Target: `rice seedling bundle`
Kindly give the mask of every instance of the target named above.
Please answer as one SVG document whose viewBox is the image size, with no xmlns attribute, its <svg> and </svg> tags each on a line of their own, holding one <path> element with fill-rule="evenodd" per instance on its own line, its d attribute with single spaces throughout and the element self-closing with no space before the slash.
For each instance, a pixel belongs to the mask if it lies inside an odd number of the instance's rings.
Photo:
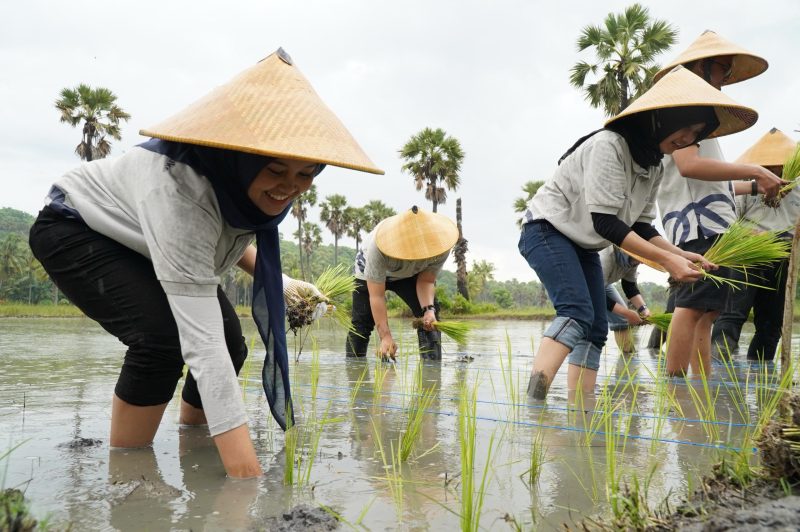
<svg viewBox="0 0 800 532">
<path fill-rule="evenodd" d="M 672 313 L 662 313 L 658 314 L 653 314 L 646 318 L 642 318 L 645 323 L 654 325 L 658 329 L 665 332 L 667 331 L 671 322 L 672 317 Z"/>
<path fill-rule="evenodd" d="M 746 278 L 748 268 L 763 266 L 775 261 L 788 257 L 791 249 L 791 242 L 780 237 L 778 231 L 770 231 L 756 232 L 753 226 L 740 220 L 730 226 L 726 231 L 704 255 L 708 261 L 722 267 L 726 267 L 743 272 Z M 703 275 L 713 281 L 730 285 L 735 288 L 740 284 L 759 286 L 746 281 L 721 277 L 704 270 Z"/>
<path fill-rule="evenodd" d="M 290 287 L 286 294 L 287 304 L 286 312 L 289 328 L 296 334 L 298 330 L 311 324 L 313 313 L 319 303 L 325 303 L 329 306 L 325 316 L 331 318 L 338 324 L 348 330 L 352 328 L 349 313 L 334 304 L 337 298 L 350 294 L 355 290 L 355 277 L 349 272 L 350 268 L 346 265 L 340 264 L 336 266 L 328 268 L 320 274 L 314 282 L 322 297 L 307 289 L 298 287 Z"/>
<path fill-rule="evenodd" d="M 779 207 L 782 199 L 799 183 L 798 177 L 800 177 L 800 143 L 784 164 L 782 174 L 783 179 L 790 183 L 782 187 L 774 198 L 763 200 L 766 205 L 775 208 Z"/>
<path fill-rule="evenodd" d="M 434 329 L 440 331 L 458 343 L 464 343 L 472 326 L 468 323 L 456 321 L 434 321 L 432 325 Z M 423 320 L 419 318 L 412 320 L 413 328 L 418 329 L 423 328 Z"/>
</svg>

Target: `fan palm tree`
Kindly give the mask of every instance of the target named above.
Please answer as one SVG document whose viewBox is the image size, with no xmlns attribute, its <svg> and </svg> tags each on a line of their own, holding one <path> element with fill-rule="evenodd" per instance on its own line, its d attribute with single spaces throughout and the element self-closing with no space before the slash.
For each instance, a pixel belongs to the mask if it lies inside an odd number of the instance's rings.
<svg viewBox="0 0 800 532">
<path fill-rule="evenodd" d="M 608 13 L 603 27 L 591 25 L 584 28 L 577 42 L 579 52 L 593 47 L 597 59 L 595 63 L 580 61 L 571 68 L 570 83 L 584 92 L 592 107 L 603 108 L 607 116 L 614 116 L 623 110 L 636 98 L 651 87 L 654 75 L 660 67 L 654 63 L 656 56 L 668 49 L 676 40 L 678 31 L 664 20 L 651 20 L 648 9 L 637 3 L 630 6 L 621 14 Z M 596 78 L 593 83 L 586 83 L 589 73 Z"/>
<path fill-rule="evenodd" d="M 345 234 L 347 230 L 347 224 L 345 220 L 345 210 L 347 207 L 347 200 L 344 195 L 334 194 L 326 197 L 325 201 L 321 203 L 320 219 L 334 236 L 334 265 L 338 265 L 338 239 Z"/>
<path fill-rule="evenodd" d="M 308 208 L 317 204 L 317 192 L 316 185 L 312 185 L 308 190 L 300 195 L 293 201 L 291 213 L 298 220 L 298 229 L 294 234 L 298 240 L 298 251 L 301 274 L 301 278 L 306 279 L 303 263 L 302 231 L 303 223 L 307 220 Z"/>
<path fill-rule="evenodd" d="M 313 273 L 311 269 L 311 260 L 313 253 L 322 243 L 322 234 L 319 226 L 312 222 L 304 222 L 301 229 L 296 232 L 294 236 L 301 235 L 301 244 L 306 260 L 309 276 L 313 278 Z"/>
<path fill-rule="evenodd" d="M 379 200 L 372 200 L 364 206 L 367 216 L 367 223 L 364 227 L 365 232 L 370 232 L 379 223 L 384 219 L 395 215 L 396 211 Z"/>
<path fill-rule="evenodd" d="M 357 207 L 346 207 L 344 215 L 345 223 L 347 228 L 346 232 L 348 236 L 355 239 L 356 243 L 356 253 L 360 248 L 361 234 L 369 224 L 369 216 L 365 207 L 355 208 Z"/>
<path fill-rule="evenodd" d="M 525 197 L 516 198 L 514 201 L 514 212 L 517 213 L 524 214 L 528 207 L 528 204 L 538 190 L 544 183 L 544 181 L 527 181 L 522 187 L 523 192 L 525 193 Z M 516 222 L 518 227 L 522 227 L 524 220 L 524 216 L 518 217 Z"/>
<path fill-rule="evenodd" d="M 464 157 L 464 153 L 458 140 L 449 136 L 441 129 L 435 129 L 425 128 L 409 140 L 400 151 L 401 158 L 405 160 L 402 170 L 409 173 L 414 177 L 416 189 L 421 190 L 425 186 L 425 198 L 432 202 L 432 211 L 437 212 L 438 205 L 445 203 L 448 189 L 454 191 L 458 188 L 460 181 L 459 174 Z"/>
<path fill-rule="evenodd" d="M 83 122 L 81 142 L 76 146 L 75 153 L 83 160 L 90 161 L 106 157 L 110 153 L 111 145 L 107 137 L 121 141 L 120 122 L 129 120 L 131 116 L 115 103 L 117 98 L 111 90 L 103 87 L 92 88 L 85 84 L 81 84 L 73 89 L 64 88 L 55 104 L 56 109 L 61 113 L 60 121 L 68 123 L 74 128 Z"/>
<path fill-rule="evenodd" d="M 462 206 L 461 197 L 456 200 L 456 219 L 459 237 L 453 249 L 454 259 L 457 265 L 456 278 L 457 276 L 457 291 L 468 301 L 469 297 L 467 266 L 466 254 L 468 250 L 468 241 L 463 237 L 462 220 Z"/>
<path fill-rule="evenodd" d="M 0 242 L 0 289 L 4 281 L 10 280 L 25 271 L 26 264 L 24 258 L 24 251 L 28 248 L 24 243 L 23 237 L 15 233 L 8 233 Z"/>
</svg>

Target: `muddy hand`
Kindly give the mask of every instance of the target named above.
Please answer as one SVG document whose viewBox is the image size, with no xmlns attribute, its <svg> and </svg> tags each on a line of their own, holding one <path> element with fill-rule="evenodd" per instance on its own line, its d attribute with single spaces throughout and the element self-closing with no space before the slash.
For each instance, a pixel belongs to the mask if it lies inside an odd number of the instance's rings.
<svg viewBox="0 0 800 532">
<path fill-rule="evenodd" d="M 388 358 L 395 362 L 396 358 L 395 357 L 397 349 L 397 346 L 390 334 L 386 334 L 381 340 L 378 353 L 382 360 L 386 360 Z"/>
<path fill-rule="evenodd" d="M 755 176 L 758 186 L 758 192 L 764 194 L 766 199 L 770 199 L 776 197 L 780 189 L 789 182 L 780 178 L 772 172 L 760 166 L 756 166 L 755 172 Z"/>
</svg>

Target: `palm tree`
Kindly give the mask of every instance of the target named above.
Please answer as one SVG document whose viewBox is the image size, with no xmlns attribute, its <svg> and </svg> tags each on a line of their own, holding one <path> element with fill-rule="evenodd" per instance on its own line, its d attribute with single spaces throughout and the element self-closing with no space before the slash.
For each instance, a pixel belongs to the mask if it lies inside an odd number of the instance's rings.
<svg viewBox="0 0 800 532">
<path fill-rule="evenodd" d="M 517 198 L 514 201 L 514 212 L 517 213 L 524 214 L 528 208 L 528 204 L 541 186 L 544 185 L 544 181 L 527 181 L 522 187 L 523 192 L 525 193 L 525 197 Z M 518 217 L 516 222 L 518 227 L 521 228 L 524 221 L 524 216 Z"/>
<path fill-rule="evenodd" d="M 432 201 L 432 211 L 437 213 L 437 206 L 446 202 L 446 189 L 455 191 L 461 182 L 459 174 L 464 155 L 463 151 L 458 140 L 453 137 L 449 137 L 442 129 L 433 130 L 429 128 L 425 128 L 409 140 L 400 151 L 401 158 L 405 160 L 402 170 L 410 173 L 414 178 L 417 191 L 425 187 L 425 199 Z"/>
<path fill-rule="evenodd" d="M 367 225 L 364 226 L 364 230 L 369 233 L 377 224 L 388 217 L 396 215 L 396 211 L 379 200 L 372 200 L 364 206 L 367 216 Z"/>
<path fill-rule="evenodd" d="M 485 260 L 484 260 L 473 262 L 473 267 L 468 276 L 469 290 L 476 298 L 481 295 L 485 288 L 487 283 L 494 280 L 493 273 L 495 269 L 495 265 Z"/>
<path fill-rule="evenodd" d="M 301 245 L 306 258 L 308 268 L 309 276 L 313 278 L 313 273 L 311 267 L 311 260 L 313 252 L 322 244 L 322 235 L 320 227 L 312 222 L 304 222 L 301 230 L 300 230 L 294 235 L 301 234 Z"/>
<path fill-rule="evenodd" d="M 652 84 L 652 80 L 659 67 L 654 61 L 656 56 L 665 51 L 675 42 L 678 31 L 664 20 L 650 20 L 648 9 L 637 3 L 629 7 L 621 14 L 608 13 L 604 22 L 604 27 L 590 25 L 584 28 L 577 42 L 579 52 L 593 47 L 598 61 L 594 64 L 583 61 L 577 63 L 571 68 L 570 83 L 584 92 L 592 107 L 603 107 L 607 116 L 614 116 L 627 107 L 629 103 L 647 90 Z M 591 73 L 596 78 L 595 82 L 587 84 L 586 76 Z"/>
<path fill-rule="evenodd" d="M 457 291 L 467 300 L 469 300 L 469 296 L 466 254 L 468 250 L 468 241 L 463 238 L 462 221 L 462 208 L 461 197 L 456 200 L 456 218 L 459 237 L 453 249 L 454 257 L 457 267 Z"/>
<path fill-rule="evenodd" d="M 345 196 L 337 194 L 327 196 L 325 201 L 321 203 L 320 219 L 334 236 L 334 265 L 338 265 L 338 239 L 345 234 L 347 230 L 347 224 L 345 220 L 345 210 L 347 206 L 347 200 Z"/>
<path fill-rule="evenodd" d="M 106 157 L 112 148 L 107 136 L 121 141 L 120 122 L 128 120 L 131 116 L 115 103 L 117 98 L 111 90 L 101 87 L 93 89 L 87 85 L 81 84 L 73 89 L 63 88 L 60 97 L 54 104 L 61 114 L 59 121 L 69 123 L 73 128 L 83 122 L 81 142 L 76 146 L 75 153 L 83 160 L 89 161 Z"/>
<path fill-rule="evenodd" d="M 360 249 L 361 234 L 369 224 L 369 216 L 365 207 L 355 208 L 357 207 L 346 207 L 344 214 L 344 218 L 346 226 L 346 231 L 347 235 L 356 240 L 356 253 Z"/>
<path fill-rule="evenodd" d="M 24 251 L 27 247 L 24 243 L 23 237 L 15 233 L 9 233 L 0 242 L 0 289 L 4 281 L 10 280 L 25 271 L 26 263 L 24 260 Z"/>
<path fill-rule="evenodd" d="M 303 263 L 302 232 L 303 223 L 307 220 L 308 208 L 317 204 L 317 192 L 316 185 L 312 185 L 308 190 L 300 195 L 293 201 L 291 213 L 298 221 L 298 229 L 294 234 L 298 240 L 298 250 L 301 274 L 302 279 L 306 279 Z"/>
</svg>

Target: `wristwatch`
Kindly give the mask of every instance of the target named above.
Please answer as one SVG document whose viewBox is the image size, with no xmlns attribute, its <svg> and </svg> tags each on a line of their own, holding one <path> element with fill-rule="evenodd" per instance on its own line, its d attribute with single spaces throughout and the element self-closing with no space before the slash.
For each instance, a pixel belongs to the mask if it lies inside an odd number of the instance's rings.
<svg viewBox="0 0 800 532">
<path fill-rule="evenodd" d="M 758 194 L 758 184 L 756 180 L 752 180 L 751 183 L 751 191 L 750 196 L 757 196 Z"/>
<path fill-rule="evenodd" d="M 422 307 L 423 313 L 429 311 L 427 310 L 431 310 L 435 312 L 435 307 L 432 303 L 431 305 L 427 305 Z"/>
<path fill-rule="evenodd" d="M 642 304 L 637 310 L 638 313 L 640 314 L 644 312 L 644 311 L 648 309 L 649 308 L 645 305 L 647 304 Z"/>
</svg>

